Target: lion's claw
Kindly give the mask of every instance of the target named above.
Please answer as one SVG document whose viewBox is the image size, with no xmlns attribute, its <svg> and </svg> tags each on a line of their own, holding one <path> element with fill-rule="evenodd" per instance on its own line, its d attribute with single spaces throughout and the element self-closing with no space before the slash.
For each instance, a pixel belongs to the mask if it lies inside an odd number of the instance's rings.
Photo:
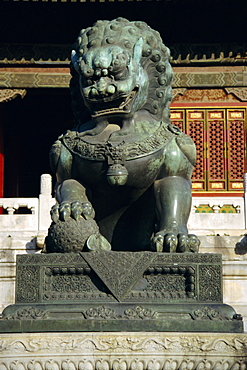
<svg viewBox="0 0 247 370">
<path fill-rule="evenodd" d="M 192 234 L 178 233 L 180 234 L 170 233 L 164 234 L 163 236 L 161 232 L 156 234 L 152 241 L 153 247 L 157 252 L 180 253 L 193 253 L 198 252 L 200 241 L 197 237 L 196 235 Z"/>
<path fill-rule="evenodd" d="M 75 201 L 71 203 L 71 217 L 73 218 L 77 221 L 81 215 L 82 213 L 82 203 L 79 202 L 79 201 Z"/>
<path fill-rule="evenodd" d="M 53 222 L 57 223 L 59 219 L 59 204 L 55 204 L 52 208 L 50 212 L 51 216 Z"/>
<path fill-rule="evenodd" d="M 166 251 L 171 253 L 175 253 L 178 244 L 178 240 L 176 236 L 172 233 L 169 233 L 164 236 L 164 249 L 165 253 Z"/>
<path fill-rule="evenodd" d="M 190 238 L 190 242 L 189 247 L 191 252 L 194 252 L 192 253 L 198 252 L 200 244 L 200 241 L 197 236 L 193 234 L 189 234 L 188 237 Z"/>
<path fill-rule="evenodd" d="M 177 239 L 178 237 L 178 241 L 177 252 L 180 253 L 188 252 L 189 250 L 189 246 L 190 240 L 188 235 L 186 234 L 180 233 L 182 234 L 178 234 Z"/>
<path fill-rule="evenodd" d="M 61 203 L 59 207 L 59 211 L 60 217 L 59 217 L 61 221 L 65 221 L 69 219 L 71 214 L 71 206 L 69 202 L 65 201 Z"/>
<path fill-rule="evenodd" d="M 158 234 L 153 238 L 152 243 L 153 249 L 158 252 L 162 252 L 163 251 L 164 237 L 164 236 Z"/>
<path fill-rule="evenodd" d="M 83 216 L 86 220 L 90 218 L 94 218 L 95 216 L 95 212 L 90 202 L 83 202 L 82 205 L 82 214 Z"/>
</svg>

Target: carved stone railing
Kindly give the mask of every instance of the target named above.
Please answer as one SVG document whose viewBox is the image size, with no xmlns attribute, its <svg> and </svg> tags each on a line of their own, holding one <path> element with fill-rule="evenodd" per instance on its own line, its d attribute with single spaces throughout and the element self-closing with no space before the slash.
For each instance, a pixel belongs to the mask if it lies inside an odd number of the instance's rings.
<svg viewBox="0 0 247 370">
<path fill-rule="evenodd" d="M 38 221 L 39 199 L 37 198 L 0 198 L 0 207 L 6 210 L 7 214 L 0 214 L 0 230 L 7 229 L 10 231 L 15 230 L 22 230 L 26 231 L 33 230 L 38 230 Z M 27 210 L 29 212 L 26 214 Z"/>
<path fill-rule="evenodd" d="M 51 222 L 50 215 L 50 210 L 55 201 L 52 197 L 51 194 L 52 187 L 51 182 L 51 176 L 48 174 L 44 174 L 41 176 L 41 180 L 40 193 L 39 198 L 0 198 L 0 206 L 3 210 L 3 214 L 0 214 L 0 231 L 6 230 L 10 231 L 32 231 L 36 234 L 42 233 L 46 233 L 47 230 Z"/>
<path fill-rule="evenodd" d="M 233 197 L 194 197 L 192 201 L 192 207 L 188 225 L 189 229 L 196 230 L 234 230 L 246 229 L 245 214 L 246 213 L 245 206 L 245 200 L 243 196 Z M 204 209 L 202 212 L 203 207 L 204 205 Z"/>
</svg>

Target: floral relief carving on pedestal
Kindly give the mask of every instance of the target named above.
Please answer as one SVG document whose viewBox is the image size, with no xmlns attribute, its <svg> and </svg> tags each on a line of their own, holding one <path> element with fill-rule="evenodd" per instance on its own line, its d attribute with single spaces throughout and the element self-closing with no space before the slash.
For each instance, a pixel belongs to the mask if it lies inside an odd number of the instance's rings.
<svg viewBox="0 0 247 370">
<path fill-rule="evenodd" d="M 72 352 L 76 353 L 89 353 L 102 356 L 104 352 L 106 356 L 114 352 L 117 356 L 127 352 L 132 355 L 149 355 L 154 352 L 158 355 L 163 353 L 178 353 L 182 354 L 187 351 L 194 352 L 216 353 L 220 350 L 222 353 L 231 354 L 242 353 L 247 353 L 247 337 L 243 334 L 220 334 L 214 335 L 210 334 L 202 335 L 205 334 L 192 335 L 184 333 L 183 336 L 171 333 L 160 336 L 155 334 L 155 339 L 151 338 L 151 333 L 145 337 L 145 335 L 131 333 L 129 336 L 108 334 L 101 336 L 97 336 L 93 333 L 82 335 L 73 335 L 69 334 L 65 336 L 54 335 L 43 337 L 39 332 L 39 336 L 25 339 L 18 336 L 13 340 L 13 334 L 6 337 L 5 333 L 0 341 L 0 354 L 21 353 L 49 353 L 53 352 L 60 353 Z"/>
</svg>

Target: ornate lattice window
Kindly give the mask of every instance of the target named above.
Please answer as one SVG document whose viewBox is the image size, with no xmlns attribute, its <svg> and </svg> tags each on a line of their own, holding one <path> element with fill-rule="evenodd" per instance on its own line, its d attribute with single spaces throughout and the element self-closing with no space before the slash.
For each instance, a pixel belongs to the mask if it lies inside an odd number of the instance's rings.
<svg viewBox="0 0 247 370">
<path fill-rule="evenodd" d="M 244 129 L 245 115 L 245 110 L 228 110 L 228 116 L 227 125 L 228 123 L 227 132 L 227 139 L 228 145 L 227 149 L 228 151 L 229 173 L 229 186 L 231 190 L 237 190 L 241 186 L 242 182 L 244 168 L 245 154 L 245 133 Z"/>
<path fill-rule="evenodd" d="M 196 165 L 194 171 L 192 175 L 192 180 L 197 181 L 197 186 L 200 188 L 205 188 L 205 174 L 206 170 L 204 156 L 204 151 L 205 131 L 205 127 L 204 120 L 205 112 L 200 110 L 198 111 L 192 111 L 188 110 L 186 115 L 187 121 L 185 132 L 192 138 L 195 143 L 197 151 L 197 158 Z"/>
<path fill-rule="evenodd" d="M 231 109 L 219 108 L 217 109 L 171 109 L 171 117 L 172 123 L 191 136 L 196 145 L 197 151 L 197 161 L 192 178 L 192 186 L 193 190 L 210 191 L 243 191 L 243 182 L 245 155 L 245 135 L 244 124 L 246 116 L 246 112 L 245 108 Z"/>
</svg>

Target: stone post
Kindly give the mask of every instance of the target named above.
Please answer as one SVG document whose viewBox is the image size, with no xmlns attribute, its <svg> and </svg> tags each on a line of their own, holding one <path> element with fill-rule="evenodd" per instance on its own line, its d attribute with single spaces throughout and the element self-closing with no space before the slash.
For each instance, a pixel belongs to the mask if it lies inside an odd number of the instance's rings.
<svg viewBox="0 0 247 370">
<path fill-rule="evenodd" d="M 38 247 L 43 248 L 44 244 L 44 240 L 47 234 L 49 226 L 50 226 L 51 222 L 50 211 L 52 204 L 52 198 L 51 194 L 52 190 L 52 179 L 50 174 L 42 174 L 41 177 L 40 185 L 39 206 L 39 222 L 38 226 L 37 245 Z"/>
</svg>

